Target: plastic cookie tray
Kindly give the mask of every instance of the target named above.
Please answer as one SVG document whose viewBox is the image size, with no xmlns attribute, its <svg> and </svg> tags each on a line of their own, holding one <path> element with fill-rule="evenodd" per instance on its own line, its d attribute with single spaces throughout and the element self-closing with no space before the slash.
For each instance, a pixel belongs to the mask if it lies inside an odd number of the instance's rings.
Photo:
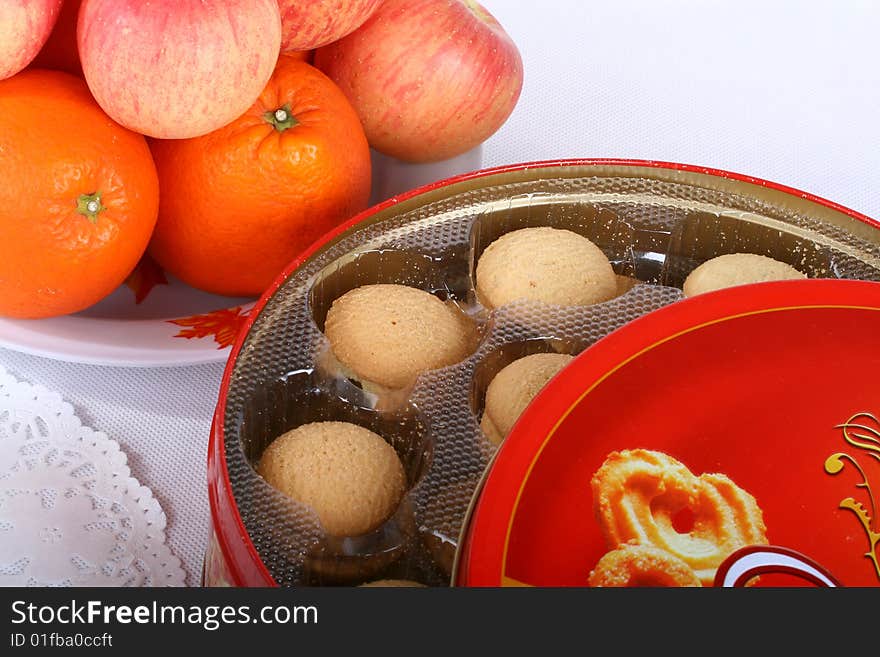
<svg viewBox="0 0 880 657">
<path fill-rule="evenodd" d="M 209 585 L 355 585 L 379 579 L 409 579 L 431 586 L 449 585 L 458 543 L 473 494 L 497 448 L 479 430 L 485 389 L 498 371 L 517 358 L 542 351 L 575 354 L 632 320 L 682 299 L 681 284 L 688 273 L 705 260 L 724 253 L 749 252 L 787 262 L 812 278 L 842 278 L 880 281 L 880 234 L 874 221 L 821 199 L 744 176 L 675 164 L 605 160 L 535 163 L 478 172 L 416 190 L 372 208 L 323 239 L 289 267 L 257 304 L 229 359 L 223 380 L 209 448 L 208 471 L 213 533 L 205 562 L 204 582 Z M 459 363 L 421 376 L 393 408 L 376 408 L 376 398 L 325 364 L 328 345 L 321 329 L 330 303 L 352 288 L 373 283 L 398 283 L 421 288 L 458 305 L 471 319 L 476 337 L 472 354 Z M 313 512 L 270 487 L 254 470 L 263 449 L 278 435 L 296 426 L 318 420 L 347 420 L 376 431 L 395 448 L 406 470 L 408 490 L 396 513 L 376 530 L 364 536 L 337 538 L 326 535 Z M 606 253 L 616 272 L 639 282 L 612 300 L 589 306 L 564 308 L 521 302 L 487 311 L 476 298 L 472 273 L 485 246 L 506 232 L 533 225 L 565 228 L 588 237 Z"/>
</svg>

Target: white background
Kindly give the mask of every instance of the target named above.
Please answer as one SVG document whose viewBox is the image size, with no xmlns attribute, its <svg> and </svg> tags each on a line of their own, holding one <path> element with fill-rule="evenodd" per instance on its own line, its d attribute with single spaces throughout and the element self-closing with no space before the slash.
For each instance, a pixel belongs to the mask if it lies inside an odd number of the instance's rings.
<svg viewBox="0 0 880 657">
<path fill-rule="evenodd" d="M 505 126 L 484 145 L 484 166 L 558 158 L 619 157 L 673 161 L 725 169 L 775 181 L 821 196 L 880 219 L 880 122 L 880 72 L 876 30 L 880 22 L 880 3 L 854 0 L 839 2 L 668 0 L 618 0 L 613 2 L 485 0 L 486 7 L 499 19 L 522 51 L 526 83 L 519 104 Z M 198 584 L 209 519 L 205 481 L 205 459 L 211 418 L 223 365 L 142 370 L 75 365 L 0 350 L 0 364 L 17 377 L 55 390 L 72 403 L 85 423 L 117 439 L 129 456 L 134 476 L 152 488 L 169 517 L 169 542 L 189 572 L 189 585 Z"/>
<path fill-rule="evenodd" d="M 483 163 L 493 165 L 526 160 L 565 157 L 620 157 L 674 161 L 726 169 L 775 181 L 822 196 L 871 216 L 880 217 L 880 58 L 877 29 L 880 24 L 880 4 L 874 0 L 813 1 L 809 0 L 618 0 L 607 2 L 489 0 L 485 3 L 520 47 L 525 67 L 525 83 L 520 102 L 503 129 L 487 142 Z"/>
</svg>

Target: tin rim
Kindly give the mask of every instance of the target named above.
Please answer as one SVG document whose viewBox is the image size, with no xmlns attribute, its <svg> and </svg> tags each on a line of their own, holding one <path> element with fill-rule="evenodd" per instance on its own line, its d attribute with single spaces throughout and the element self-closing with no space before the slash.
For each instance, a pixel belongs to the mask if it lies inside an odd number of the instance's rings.
<svg viewBox="0 0 880 657">
<path fill-rule="evenodd" d="M 287 265 L 257 300 L 237 336 L 227 359 L 221 381 L 210 434 L 207 458 L 207 474 L 211 522 L 220 549 L 234 583 L 240 585 L 277 586 L 249 536 L 239 513 L 229 478 L 225 454 L 225 434 L 224 419 L 230 385 L 239 354 L 259 314 L 292 273 L 311 257 L 363 222 L 397 206 L 430 193 L 490 177 L 551 170 L 570 171 L 604 167 L 635 171 L 642 169 L 700 175 L 712 179 L 752 185 L 831 210 L 876 230 L 880 229 L 880 221 L 824 198 L 788 186 L 747 175 L 704 166 L 653 160 L 602 158 L 586 158 L 537 161 L 487 168 L 444 179 L 416 188 L 366 209 L 319 238 Z M 233 554 L 246 558 L 248 565 L 246 574 L 239 560 Z M 454 586 L 456 572 L 451 580 Z"/>
</svg>

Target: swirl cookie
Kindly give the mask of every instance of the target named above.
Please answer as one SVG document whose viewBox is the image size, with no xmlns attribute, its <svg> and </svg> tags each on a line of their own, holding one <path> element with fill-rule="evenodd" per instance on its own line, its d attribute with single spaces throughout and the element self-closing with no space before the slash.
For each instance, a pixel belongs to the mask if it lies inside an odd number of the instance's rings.
<svg viewBox="0 0 880 657">
<path fill-rule="evenodd" d="M 317 515 L 325 531 L 332 536 L 357 536 L 374 530 L 394 513 L 405 491 L 406 481 L 404 470 L 395 450 L 381 437 L 368 429 L 345 422 L 317 422 L 300 426 L 278 437 L 265 449 L 256 470 L 271 485 L 286 495 L 311 508 Z"/>
<path fill-rule="evenodd" d="M 693 270 L 685 280 L 682 288 L 685 296 L 690 297 L 703 293 L 744 284 L 806 278 L 805 275 L 790 265 L 765 256 L 745 253 L 738 253 L 719 256 L 705 262 Z"/>
<path fill-rule="evenodd" d="M 589 305 L 609 300 L 617 294 L 618 284 L 614 271 L 602 250 L 587 238 L 568 230 L 544 227 L 522 229 L 507 233 L 490 244 L 480 257 L 475 270 L 476 293 L 481 303 L 488 308 L 494 308 L 519 300 L 528 300 L 563 306 Z"/>
<path fill-rule="evenodd" d="M 521 358 L 511 363 L 498 372 L 487 387 L 484 410 L 480 425 L 487 437 L 495 444 L 500 444 L 510 431 L 519 417 L 531 401 L 550 380 L 569 363 L 573 360 L 572 356 L 565 354 L 538 353 Z"/>
<path fill-rule="evenodd" d="M 382 390 L 398 390 L 410 386 L 421 373 L 453 364 L 464 359 L 470 351 L 473 335 L 468 319 L 452 304 L 445 303 L 433 295 L 420 289 L 396 284 L 376 284 L 355 288 L 335 300 L 327 313 L 324 332 L 329 341 L 333 357 L 366 388 Z"/>
<path fill-rule="evenodd" d="M 588 583 L 592 587 L 701 587 L 702 583 L 688 564 L 674 555 L 653 546 L 630 543 L 621 545 L 605 554 L 590 573 Z"/>
<path fill-rule="evenodd" d="M 765 527 L 761 510 L 753 497 L 723 474 L 703 474 L 696 476 L 683 464 L 665 453 L 641 449 L 611 452 L 591 480 L 595 514 L 610 549 L 631 542 L 656 547 L 678 558 L 690 567 L 704 585 L 712 585 L 716 569 L 728 555 L 742 546 L 767 543 Z M 686 532 L 675 527 L 676 517 L 685 510 L 693 517 Z"/>
</svg>

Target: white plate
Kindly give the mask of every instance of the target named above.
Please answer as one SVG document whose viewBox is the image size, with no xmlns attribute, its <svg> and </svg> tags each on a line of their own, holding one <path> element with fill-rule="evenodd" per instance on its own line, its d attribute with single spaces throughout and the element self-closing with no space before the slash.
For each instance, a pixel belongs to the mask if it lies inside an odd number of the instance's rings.
<svg viewBox="0 0 880 657">
<path fill-rule="evenodd" d="M 138 367 L 175 366 L 225 361 L 239 325 L 255 302 L 254 298 L 233 298 L 213 295 L 198 291 L 165 274 L 168 284 L 155 285 L 138 305 L 133 289 L 123 285 L 102 301 L 80 313 L 48 319 L 32 320 L 0 319 L 0 346 L 24 353 L 67 361 L 103 365 Z"/>
</svg>

